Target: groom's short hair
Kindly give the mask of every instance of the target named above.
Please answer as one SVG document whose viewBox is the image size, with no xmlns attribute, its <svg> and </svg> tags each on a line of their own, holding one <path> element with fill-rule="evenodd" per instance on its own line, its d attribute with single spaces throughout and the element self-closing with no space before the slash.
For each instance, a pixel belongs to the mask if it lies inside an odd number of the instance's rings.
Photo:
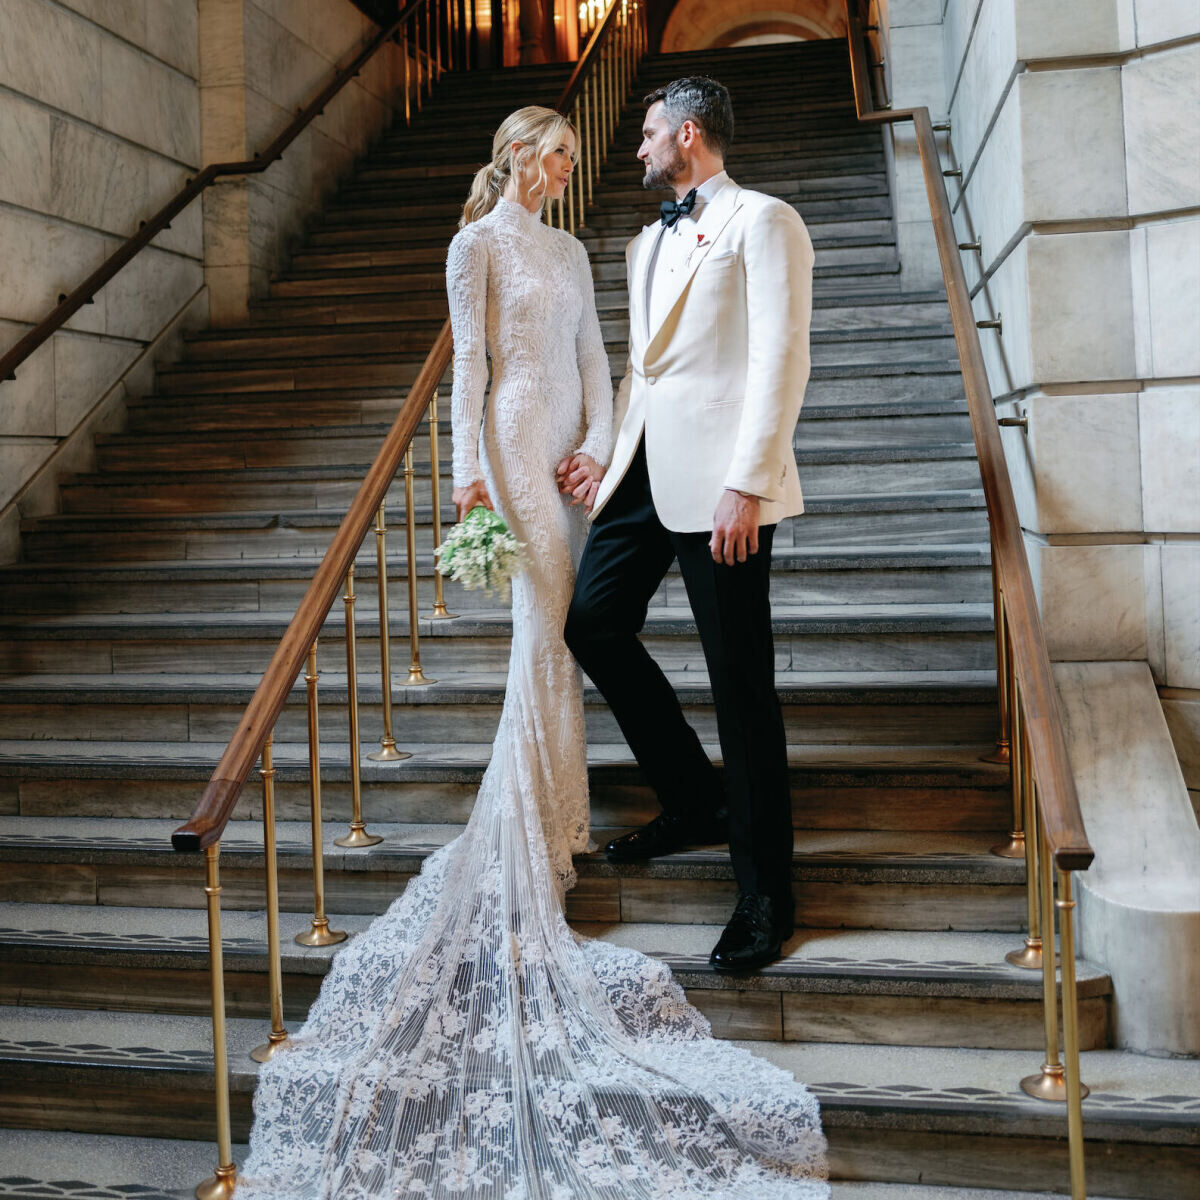
<svg viewBox="0 0 1200 1200">
<path fill-rule="evenodd" d="M 734 135 L 734 121 L 731 101 L 728 90 L 718 81 L 706 76 L 682 77 L 644 96 L 644 103 L 647 108 L 661 101 L 664 107 L 664 114 L 672 132 L 678 130 L 685 120 L 690 120 L 697 126 L 710 149 L 724 158 Z"/>
</svg>

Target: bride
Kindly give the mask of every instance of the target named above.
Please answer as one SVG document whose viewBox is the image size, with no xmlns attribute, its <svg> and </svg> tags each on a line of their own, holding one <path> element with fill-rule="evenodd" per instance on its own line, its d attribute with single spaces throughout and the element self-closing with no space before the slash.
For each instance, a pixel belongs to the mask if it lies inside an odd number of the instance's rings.
<svg viewBox="0 0 1200 1200">
<path fill-rule="evenodd" d="M 453 413 L 455 499 L 461 516 L 476 504 L 495 505 L 526 549 L 527 570 L 513 581 L 513 637 L 505 700 L 489 766 L 463 834 L 433 854 L 388 911 L 338 953 L 304 1027 L 260 1072 L 248 1161 L 237 1189 L 239 1200 L 363 1200 L 382 1197 L 468 1197 L 472 1200 L 678 1200 L 705 1197 L 805 1200 L 828 1195 L 817 1103 L 790 1074 L 716 1038 L 660 961 L 572 933 L 564 917 L 564 894 L 576 881 L 571 856 L 589 849 L 585 734 L 580 676 L 562 636 L 583 524 L 578 502 L 589 503 L 611 449 L 611 380 L 582 243 L 540 219 L 545 201 L 562 197 L 575 159 L 576 131 L 553 110 L 526 106 L 505 119 L 494 139 L 492 161 L 478 171 L 448 255 L 447 278 L 455 346 Z M 584 467 L 574 502 L 559 494 L 556 466 L 576 454 Z M 493 381 L 485 413 L 489 353 Z"/>
</svg>

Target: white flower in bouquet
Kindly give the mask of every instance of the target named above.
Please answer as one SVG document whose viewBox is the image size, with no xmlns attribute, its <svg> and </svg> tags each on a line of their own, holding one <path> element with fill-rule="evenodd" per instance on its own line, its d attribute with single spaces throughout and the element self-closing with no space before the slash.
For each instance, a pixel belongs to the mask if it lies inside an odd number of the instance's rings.
<svg viewBox="0 0 1200 1200">
<path fill-rule="evenodd" d="M 441 545 L 435 549 L 438 565 L 443 575 L 471 590 L 482 588 L 486 594 L 508 599 L 512 579 L 524 566 L 523 543 L 518 542 L 500 514 L 481 506 L 475 506 L 448 534 Z"/>
</svg>

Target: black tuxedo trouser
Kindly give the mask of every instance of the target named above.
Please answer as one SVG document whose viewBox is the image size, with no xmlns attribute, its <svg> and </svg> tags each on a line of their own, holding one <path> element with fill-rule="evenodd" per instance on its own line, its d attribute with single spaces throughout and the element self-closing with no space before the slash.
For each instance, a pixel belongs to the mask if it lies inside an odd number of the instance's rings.
<svg viewBox="0 0 1200 1200">
<path fill-rule="evenodd" d="M 704 651 L 713 692 L 725 775 L 724 802 L 728 805 L 730 850 L 739 890 L 765 894 L 790 914 L 793 839 L 785 735 L 774 679 L 774 653 L 769 600 L 769 572 L 774 526 L 759 527 L 759 552 L 733 567 L 714 562 L 709 547 L 710 533 L 675 533 L 662 526 L 653 504 L 643 448 L 640 444 L 628 471 L 593 524 L 581 562 L 565 629 L 566 643 L 608 703 L 665 813 L 682 819 L 685 827 L 700 826 L 722 803 L 720 777 L 685 718 L 674 689 L 639 640 L 650 601 L 674 559 L 678 560 Z"/>
</svg>

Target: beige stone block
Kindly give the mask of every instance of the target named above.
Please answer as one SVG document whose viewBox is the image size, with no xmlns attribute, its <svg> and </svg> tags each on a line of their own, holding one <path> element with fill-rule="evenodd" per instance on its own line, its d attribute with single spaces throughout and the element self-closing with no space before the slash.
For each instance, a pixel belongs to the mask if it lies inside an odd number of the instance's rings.
<svg viewBox="0 0 1200 1200">
<path fill-rule="evenodd" d="M 195 260 L 146 246 L 107 286 L 107 333 L 112 336 L 148 341 L 155 337 L 191 296 L 203 285 L 202 265 Z"/>
<path fill-rule="evenodd" d="M 138 144 L 146 146 L 185 164 L 196 165 L 200 160 L 200 96 L 195 81 L 113 38 L 102 43 L 103 103 L 103 126 Z"/>
<path fill-rule="evenodd" d="M 212 326 L 229 326 L 245 320 L 248 315 L 251 285 L 249 264 L 242 263 L 225 266 L 204 266 L 204 279 L 209 292 L 210 318 Z"/>
<path fill-rule="evenodd" d="M 140 345 L 69 334 L 60 334 L 53 339 L 55 363 L 55 389 L 54 394 L 55 432 L 60 438 L 69 435 L 112 386 L 140 351 Z"/>
<path fill-rule="evenodd" d="M 1147 656 L 1146 612 L 1143 567 L 1144 548 L 1140 545 L 1050 546 L 1026 543 L 1040 599 L 1042 618 L 1050 658 L 1055 661 L 1145 660 Z"/>
<path fill-rule="evenodd" d="M 1164 627 L 1161 563 L 1161 543 L 1152 542 L 1145 544 L 1144 577 L 1147 629 L 1147 661 L 1156 682 L 1161 683 L 1166 679 L 1166 651 Z"/>
<path fill-rule="evenodd" d="M 1021 59 L 1067 57 L 1114 52 L 1131 43 L 1124 40 L 1132 31 L 1127 12 L 1129 0 L 1054 0 L 1053 4 L 1041 0 L 1016 0 L 1017 52 Z"/>
<path fill-rule="evenodd" d="M 53 398 L 54 394 L 54 353 L 53 339 L 43 344 L 16 369 L 16 379 L 0 381 L 0 437 L 52 436 L 54 432 Z M 29 331 L 30 325 L 0 321 L 0 352 L 6 351 Z"/>
<path fill-rule="evenodd" d="M 944 81 L 943 46 L 940 26 L 932 24 L 893 27 L 889 48 L 889 83 L 893 105 L 897 108 L 926 105 L 935 119 L 945 115 L 947 104 Z"/>
<path fill-rule="evenodd" d="M 1191 789 L 1200 789 L 1200 693 L 1193 698 L 1165 697 L 1161 701 L 1166 720 L 1187 786 Z"/>
<path fill-rule="evenodd" d="M 1026 237 L 1031 359 L 1034 376 L 1038 382 L 1125 379 L 1135 376 L 1135 365 L 1129 239 L 1125 231 L 1073 233 Z"/>
<path fill-rule="evenodd" d="M 1200 137 L 1195 136 L 1200 125 L 1200 45 L 1194 44 L 1132 60 L 1120 70 L 1124 112 L 1124 138 L 1128 177 L 1129 211 L 1135 215 L 1200 206 Z"/>
<path fill-rule="evenodd" d="M 55 117 L 52 123 L 51 152 L 51 208 L 54 213 L 74 222 L 108 232 L 128 236 L 135 231 L 138 219 L 148 214 L 147 199 L 148 154 L 143 150 L 70 119 Z"/>
<path fill-rule="evenodd" d="M 216 162 L 243 161 L 248 157 L 246 126 L 246 89 L 240 83 L 202 87 L 201 92 L 201 110 L 203 161 L 205 165 Z"/>
<path fill-rule="evenodd" d="M 204 0 L 198 10 L 198 51 L 199 81 L 203 89 L 243 84 L 245 67 L 245 41 L 243 29 L 244 0 Z"/>
<path fill-rule="evenodd" d="M 1193 35 L 1200 31 L 1200 0 L 1132 0 L 1136 24 L 1136 40 L 1138 46 L 1146 46 Z"/>
<path fill-rule="evenodd" d="M 1125 150 L 1120 68 L 1110 67 L 1081 70 L 1035 72 L 1022 75 L 1019 81 L 1022 154 L 1020 160 L 1024 194 L 1024 220 L 1049 221 L 1122 215 L 1126 212 Z M 1066 112 L 1073 114 L 1068 122 L 1061 117 Z"/>
<path fill-rule="evenodd" d="M 98 37 L 94 26 L 47 0 L 6 0 L 0 7 L 0 78 L 9 91 L 30 96 L 47 105 L 97 123 L 102 121 L 102 91 L 101 50 L 105 40 Z"/>
<path fill-rule="evenodd" d="M 198 78 L 198 0 L 147 0 L 145 45 L 149 52 L 194 79 Z"/>
<path fill-rule="evenodd" d="M 1136 394 L 1057 396 L 1038 394 L 1029 397 L 1021 406 L 1029 417 L 1028 434 L 1018 429 L 1006 429 L 1004 434 L 1026 439 L 1034 483 L 1035 510 L 1021 515 L 1024 526 L 1045 534 L 1140 530 L 1142 526 L 1142 473 L 1138 447 L 1139 408 Z"/>
<path fill-rule="evenodd" d="M 245 265 L 249 263 L 249 218 L 248 185 L 245 178 L 232 178 L 215 183 L 204 192 L 202 199 L 204 230 L 204 259 L 206 268 Z"/>
<path fill-rule="evenodd" d="M 60 294 L 68 294 L 101 264 L 105 251 L 104 241 L 101 236 L 51 218 L 11 209 L 0 223 L 0 263 L 4 264 L 4 287 L 0 302 L 3 306 L 0 316 L 36 324 L 56 306 Z M 68 328 L 103 332 L 105 296 L 101 289 L 92 305 L 86 305 L 68 321 Z"/>
<path fill-rule="evenodd" d="M 1200 217 L 1153 226 L 1145 229 L 1148 300 L 1150 319 L 1150 372 L 1157 378 L 1200 375 Z"/>
<path fill-rule="evenodd" d="M 956 0 L 952 4 L 942 2 L 943 43 L 945 51 L 944 60 L 947 97 L 953 98 L 954 86 L 962 69 L 983 0 Z"/>
<path fill-rule="evenodd" d="M 1183 388 L 1150 388 L 1139 397 L 1140 452 L 1145 531 L 1159 533 L 1200 533 L 1200 387 L 1191 385 Z"/>
<path fill-rule="evenodd" d="M 1162 548 L 1162 571 L 1163 617 L 1166 657 L 1166 685 L 1170 687 L 1200 688 L 1200 543 L 1166 543 Z"/>
<path fill-rule="evenodd" d="M 0 201 L 42 211 L 49 205 L 51 188 L 51 116 L 47 111 L 12 94 L 2 93 L 0 97 Z"/>
<path fill-rule="evenodd" d="M 1152 360 L 1152 337 L 1147 239 L 1146 227 L 1138 227 L 1129 231 L 1130 276 L 1136 377 L 1143 379 L 1150 378 L 1154 374 Z"/>
<path fill-rule="evenodd" d="M 22 437 L 10 437 L 0 433 L 0 508 L 8 504 L 52 452 L 57 443 L 55 439 L 41 439 Z"/>
</svg>

